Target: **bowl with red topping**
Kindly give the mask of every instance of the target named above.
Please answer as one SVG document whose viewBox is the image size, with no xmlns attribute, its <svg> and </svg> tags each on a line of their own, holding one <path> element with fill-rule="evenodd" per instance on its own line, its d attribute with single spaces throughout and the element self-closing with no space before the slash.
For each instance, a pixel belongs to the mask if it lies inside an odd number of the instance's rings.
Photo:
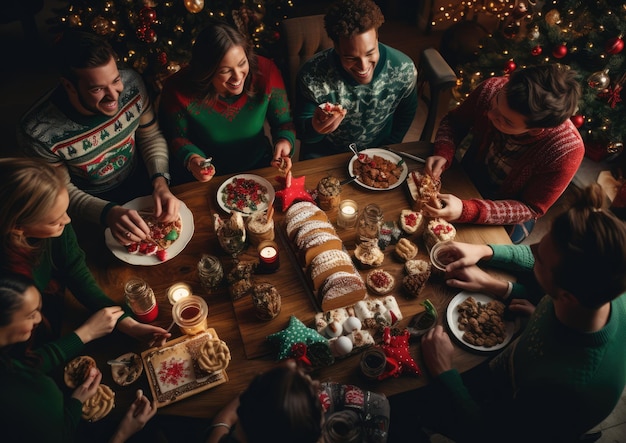
<svg viewBox="0 0 626 443">
<path fill-rule="evenodd" d="M 381 269 L 376 269 L 369 272 L 366 277 L 366 283 L 369 289 L 373 291 L 377 295 L 384 295 L 390 292 L 394 288 L 395 284 L 395 280 L 393 276 L 388 272 Z"/>
<path fill-rule="evenodd" d="M 247 216 L 258 211 L 263 211 L 273 204 L 275 196 L 275 191 L 271 184 L 265 179 L 259 176 L 252 174 L 238 174 L 226 180 L 219 188 L 217 192 L 217 200 L 220 207 L 228 213 L 235 211 L 242 213 L 243 216 Z"/>
</svg>

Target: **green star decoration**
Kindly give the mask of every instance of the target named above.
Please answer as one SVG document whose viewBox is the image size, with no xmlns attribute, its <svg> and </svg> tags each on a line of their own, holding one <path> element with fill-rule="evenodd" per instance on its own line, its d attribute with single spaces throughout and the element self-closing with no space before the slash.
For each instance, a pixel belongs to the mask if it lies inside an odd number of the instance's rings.
<svg viewBox="0 0 626 443">
<path fill-rule="evenodd" d="M 303 343 L 308 347 L 315 343 L 324 343 L 328 344 L 328 340 L 317 332 L 316 330 L 307 327 L 296 317 L 292 315 L 290 318 L 288 327 L 276 333 L 267 336 L 267 340 L 278 345 L 279 349 L 277 359 L 282 360 L 291 357 L 291 349 L 294 344 L 299 343 Z"/>
</svg>

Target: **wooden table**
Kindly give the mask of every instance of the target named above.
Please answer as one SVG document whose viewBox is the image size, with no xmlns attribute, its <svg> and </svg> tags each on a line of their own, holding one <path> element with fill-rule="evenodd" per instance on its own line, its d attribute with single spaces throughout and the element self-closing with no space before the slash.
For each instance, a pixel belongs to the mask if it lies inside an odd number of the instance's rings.
<svg viewBox="0 0 626 443">
<path fill-rule="evenodd" d="M 244 346 L 250 339 L 242 340 L 237 320 L 247 321 L 245 312 L 235 308 L 225 286 L 211 294 L 205 294 L 198 281 L 196 265 L 202 255 L 208 253 L 218 256 L 224 264 L 225 272 L 231 265 L 230 258 L 220 249 L 213 228 L 213 213 L 225 214 L 217 205 L 216 192 L 221 183 L 230 177 L 217 177 L 208 183 L 191 183 L 175 187 L 173 191 L 193 212 L 195 231 L 193 237 L 182 253 L 165 263 L 154 266 L 132 266 L 115 258 L 104 244 L 103 235 L 78 231 L 81 244 L 87 253 L 88 263 L 98 282 L 113 300 L 123 303 L 123 284 L 133 276 L 144 278 L 152 287 L 158 297 L 160 313 L 155 323 L 167 328 L 171 320 L 171 307 L 166 296 L 167 288 L 174 282 L 184 281 L 191 285 L 195 294 L 203 296 L 210 306 L 209 324 L 230 347 L 232 360 L 227 370 L 229 382 L 160 409 L 158 413 L 202 417 L 211 417 L 233 397 L 245 389 L 250 380 L 257 374 L 275 365 L 274 356 L 261 349 L 260 356 L 249 359 L 250 349 Z M 290 260 L 280 241 L 281 267 L 277 274 L 254 276 L 258 280 L 270 280 L 283 296 L 283 308 L 279 317 L 268 323 L 259 322 L 249 329 L 259 338 L 284 328 L 291 314 L 298 316 L 307 326 L 313 326 L 314 307 L 303 286 L 307 282 L 300 277 L 298 265 Z M 424 386 L 429 380 L 422 362 L 418 343 L 413 343 L 411 353 L 425 373 L 419 377 L 404 376 L 379 382 L 367 381 L 359 371 L 359 354 L 338 361 L 331 366 L 314 371 L 313 376 L 322 381 L 329 380 L 355 383 L 366 389 L 391 395 Z M 120 334 L 114 334 L 88 345 L 87 353 L 95 357 L 104 373 L 103 382 L 116 389 L 117 399 L 115 413 L 123 413 L 133 397 L 135 389 L 140 387 L 149 392 L 145 377 L 135 384 L 125 388 L 114 385 L 105 361 L 126 352 L 144 351 L 146 346 Z M 405 185 L 389 191 L 371 191 L 354 183 L 343 187 L 342 198 L 356 200 L 362 209 L 368 202 L 376 202 L 382 209 L 385 221 L 399 220 L 400 210 L 410 208 Z M 306 189 L 313 189 L 321 178 L 332 175 L 344 180 L 348 175 L 347 166 L 352 154 L 347 153 L 324 158 L 294 163 L 292 171 L 295 177 L 306 176 Z M 448 300 L 459 291 L 450 289 L 435 279 L 431 279 L 419 299 L 406 299 L 399 283 L 391 294 L 396 297 L 404 318 L 399 326 L 405 326 L 413 315 L 423 309 L 419 303 L 428 297 L 438 309 L 442 323 Z M 511 243 L 505 230 L 498 226 L 457 225 L 457 239 L 471 243 Z M 442 193 L 450 192 L 462 198 L 478 197 L 478 192 L 457 164 L 442 176 Z M 485 355 L 474 354 L 457 345 L 454 363 L 462 372 L 484 361 Z M 430 143 L 412 142 L 396 145 L 392 147 L 424 157 L 429 153 Z M 400 275 L 402 265 L 391 257 L 392 248 L 387 248 L 383 268 Z M 347 250 L 352 253 L 354 247 L 354 229 L 338 230 Z M 276 168 L 264 168 L 252 172 L 265 178 L 278 188 Z M 284 228 L 280 206 L 276 204 L 275 221 L 278 229 Z M 256 249 L 250 247 L 240 258 L 244 260 L 253 257 Z M 421 169 L 422 165 L 412 160 L 406 160 L 410 170 Z M 426 258 L 424 244 L 416 241 L 420 247 L 420 258 Z M 334 224 L 337 210 L 327 213 Z M 174 326 L 174 338 L 181 334 Z"/>
</svg>

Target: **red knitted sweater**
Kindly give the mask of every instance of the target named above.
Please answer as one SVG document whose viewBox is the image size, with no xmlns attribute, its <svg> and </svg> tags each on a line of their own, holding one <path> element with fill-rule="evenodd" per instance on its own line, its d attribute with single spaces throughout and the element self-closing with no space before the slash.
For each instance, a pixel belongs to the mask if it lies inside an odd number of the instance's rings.
<svg viewBox="0 0 626 443">
<path fill-rule="evenodd" d="M 461 163 L 485 199 L 463 200 L 463 211 L 457 222 L 483 224 L 509 225 L 541 217 L 554 203 L 564 191 L 575 174 L 584 156 L 584 145 L 579 133 L 569 119 L 557 127 L 544 129 L 539 135 L 531 136 L 527 134 L 507 137 L 510 143 L 518 144 L 523 152 L 499 187 L 489 181 L 485 160 L 490 144 L 503 138 L 493 136 L 498 132 L 487 116 L 491 100 L 508 81 L 506 77 L 490 78 L 476 88 L 460 106 L 450 112 L 443 118 L 436 136 L 434 154 L 447 159 L 447 168 L 451 164 L 459 142 L 470 133 L 474 137 Z"/>
</svg>

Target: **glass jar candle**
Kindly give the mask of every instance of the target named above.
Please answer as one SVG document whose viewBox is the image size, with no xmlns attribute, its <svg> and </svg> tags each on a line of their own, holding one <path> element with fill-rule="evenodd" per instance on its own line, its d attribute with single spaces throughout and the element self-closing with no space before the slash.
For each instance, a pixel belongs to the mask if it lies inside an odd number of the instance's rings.
<svg viewBox="0 0 626 443">
<path fill-rule="evenodd" d="M 262 273 L 272 273 L 278 270 L 280 264 L 279 259 L 278 245 L 272 241 L 262 241 L 258 246 L 258 251 L 259 265 L 257 270 Z"/>
<path fill-rule="evenodd" d="M 186 297 L 192 295 L 192 291 L 191 286 L 183 282 L 178 282 L 169 287 L 167 292 L 169 301 L 173 306 L 177 302 Z"/>
<path fill-rule="evenodd" d="M 355 226 L 358 215 L 358 205 L 354 200 L 350 200 L 346 199 L 348 200 L 344 200 L 339 204 L 337 216 L 337 223 L 338 227 L 345 228 L 352 228 Z"/>
<path fill-rule="evenodd" d="M 157 317 L 158 313 L 158 307 L 154 293 L 152 289 L 144 280 L 138 278 L 134 278 L 126 282 L 124 289 L 125 298 L 126 302 L 131 309 L 134 315 L 138 321 L 146 323 L 154 321 Z"/>
<path fill-rule="evenodd" d="M 198 263 L 197 267 L 198 271 L 198 276 L 203 288 L 206 292 L 210 292 L 219 286 L 224 276 L 224 273 L 222 265 L 219 259 L 212 255 L 205 254 Z"/>
<path fill-rule="evenodd" d="M 195 335 L 207 330 L 207 319 L 209 308 L 205 300 L 199 296 L 191 295 L 182 299 L 175 304 L 172 309 L 172 316 L 174 321 L 179 327 L 182 333 L 188 335 Z"/>
</svg>

